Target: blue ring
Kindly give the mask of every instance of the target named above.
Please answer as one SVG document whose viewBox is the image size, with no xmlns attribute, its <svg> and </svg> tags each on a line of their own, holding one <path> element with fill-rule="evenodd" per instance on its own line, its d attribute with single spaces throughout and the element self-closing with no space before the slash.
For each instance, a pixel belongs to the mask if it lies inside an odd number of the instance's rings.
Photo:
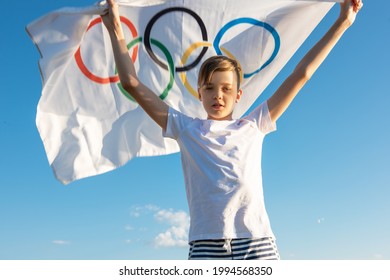
<svg viewBox="0 0 390 280">
<path fill-rule="evenodd" d="M 213 46 L 215 50 L 218 55 L 222 55 L 222 51 L 219 47 L 221 39 L 228 29 L 234 26 L 239 24 L 244 23 L 255 25 L 263 28 L 270 32 L 274 39 L 275 43 L 275 48 L 270 58 L 258 69 L 251 73 L 244 73 L 244 78 L 249 78 L 254 75 L 258 73 L 267 66 L 274 60 L 278 53 L 280 48 L 280 37 L 277 31 L 270 25 L 266 23 L 253 18 L 243 17 L 245 18 L 239 18 L 231 21 L 222 27 L 216 36 L 214 40 Z"/>
</svg>

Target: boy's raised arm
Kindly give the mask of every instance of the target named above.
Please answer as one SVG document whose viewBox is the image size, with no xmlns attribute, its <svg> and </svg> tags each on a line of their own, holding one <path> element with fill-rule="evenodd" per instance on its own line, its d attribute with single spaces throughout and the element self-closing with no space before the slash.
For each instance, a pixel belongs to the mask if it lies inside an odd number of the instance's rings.
<svg viewBox="0 0 390 280">
<path fill-rule="evenodd" d="M 350 25 L 352 25 L 359 10 L 362 8 L 363 4 L 361 0 L 344 0 L 344 2 L 340 4 L 340 14 L 337 20 L 322 38 L 303 58 L 294 70 L 293 72 L 267 101 L 268 106 L 271 118 L 274 122 L 281 116 L 304 85 L 311 77 L 325 59 L 332 49 L 336 44 Z"/>
<path fill-rule="evenodd" d="M 107 0 L 109 6 L 107 14 L 103 15 L 102 19 L 109 33 L 115 60 L 120 80 L 123 87 L 138 103 L 151 118 L 160 126 L 165 130 L 166 129 L 168 112 L 169 107 L 152 91 L 143 84 L 138 78 L 132 61 L 129 55 L 119 17 L 118 5 L 112 0 Z"/>
</svg>

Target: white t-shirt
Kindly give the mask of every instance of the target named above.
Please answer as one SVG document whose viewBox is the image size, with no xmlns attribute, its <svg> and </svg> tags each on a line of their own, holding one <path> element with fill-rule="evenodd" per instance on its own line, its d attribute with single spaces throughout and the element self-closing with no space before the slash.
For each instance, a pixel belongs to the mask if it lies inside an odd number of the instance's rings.
<svg viewBox="0 0 390 280">
<path fill-rule="evenodd" d="M 274 237 L 264 203 L 261 170 L 262 143 L 265 135 L 270 132 L 276 130 L 276 125 L 271 120 L 266 102 L 264 102 L 248 116 L 237 120 L 226 121 L 204 120 L 187 116 L 170 107 L 167 126 L 164 136 L 175 139 L 180 145 L 182 165 L 185 179 L 186 191 L 190 214 L 190 221 L 189 242 L 196 240 L 267 237 Z"/>
</svg>

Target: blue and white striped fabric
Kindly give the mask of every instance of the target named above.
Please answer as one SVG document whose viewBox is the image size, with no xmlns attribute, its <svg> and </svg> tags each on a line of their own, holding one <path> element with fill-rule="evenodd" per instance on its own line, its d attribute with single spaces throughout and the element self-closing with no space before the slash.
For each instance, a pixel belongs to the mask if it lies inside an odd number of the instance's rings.
<svg viewBox="0 0 390 280">
<path fill-rule="evenodd" d="M 280 258 L 274 238 L 266 237 L 267 238 L 249 239 L 237 239 L 215 240 L 204 240 L 194 241 L 190 243 L 190 246 L 188 260 L 205 260 L 209 259 L 224 260 L 260 260 L 258 259 L 267 260 L 279 260 Z"/>
</svg>

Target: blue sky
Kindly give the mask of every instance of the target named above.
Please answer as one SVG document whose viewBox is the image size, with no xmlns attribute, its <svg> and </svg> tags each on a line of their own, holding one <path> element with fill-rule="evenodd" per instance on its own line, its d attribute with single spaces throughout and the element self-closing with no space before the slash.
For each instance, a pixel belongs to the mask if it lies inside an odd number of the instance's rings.
<svg viewBox="0 0 390 280">
<path fill-rule="evenodd" d="M 390 113 L 390 14 L 376 1 L 367 1 L 354 24 L 278 123 L 278 131 L 266 137 L 263 150 L 263 175 L 266 204 L 282 259 L 390 259 Z M 41 82 L 37 65 L 39 54 L 23 29 L 29 22 L 51 11 L 66 6 L 87 6 L 94 2 L 86 0 L 29 1 L 24 0 L 9 4 L 1 19 L 1 78 L 0 127 L 1 131 L 0 186 L 0 259 L 187 259 L 185 228 L 189 224 L 179 155 L 134 159 L 123 167 L 109 173 L 81 180 L 65 186 L 56 180 L 47 161 L 43 146 L 35 125 L 35 114 L 41 91 Z M 326 30 L 338 15 L 338 9 L 336 5 L 319 26 L 262 95 L 257 104 L 272 94 L 308 49 Z"/>
</svg>

